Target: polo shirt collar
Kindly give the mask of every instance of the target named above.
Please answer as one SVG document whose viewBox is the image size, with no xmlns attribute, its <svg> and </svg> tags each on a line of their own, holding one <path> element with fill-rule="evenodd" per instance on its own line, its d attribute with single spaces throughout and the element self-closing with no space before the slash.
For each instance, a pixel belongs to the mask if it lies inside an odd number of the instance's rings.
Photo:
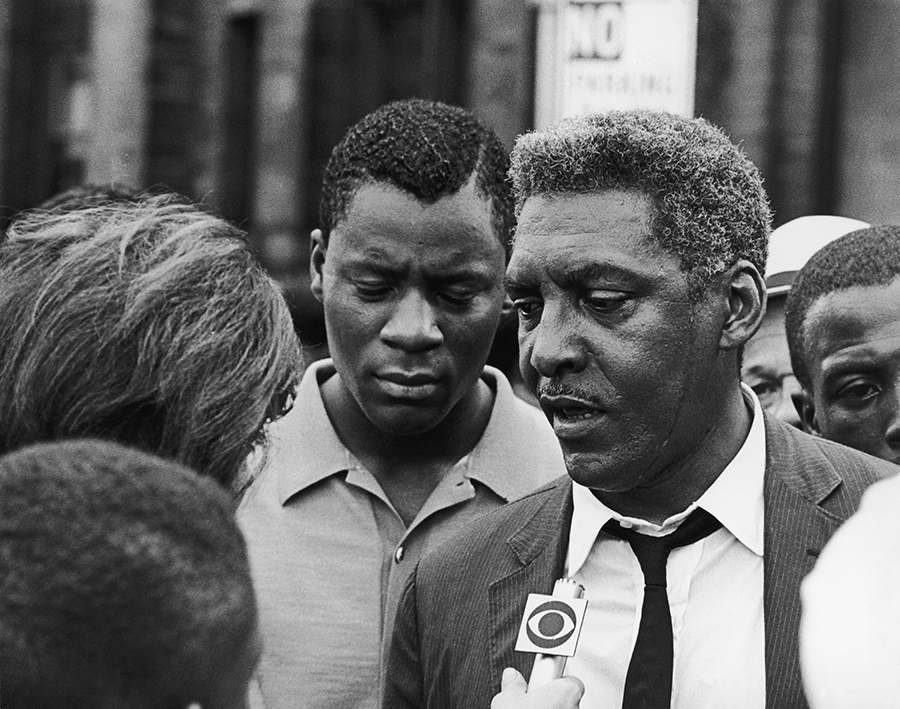
<svg viewBox="0 0 900 709">
<path fill-rule="evenodd" d="M 289 413 L 273 425 L 270 431 L 271 446 L 278 449 L 277 459 L 290 462 L 276 469 L 279 499 L 282 505 L 294 495 L 322 480 L 358 466 L 356 459 L 341 441 L 328 417 L 320 390 L 320 384 L 336 373 L 332 360 L 324 359 L 313 363 L 306 371 L 299 385 L 293 407 Z M 533 489 L 531 478 L 520 473 L 530 464 L 528 458 L 530 430 L 519 425 L 523 417 L 516 407 L 529 406 L 516 397 L 504 375 L 494 368 L 486 366 L 481 378 L 495 393 L 491 416 L 479 442 L 463 460 L 465 477 L 483 484 L 506 501 L 522 497 Z M 296 438 L 301 436 L 305 439 L 301 453 Z M 292 454 L 291 447 L 297 447 L 297 454 Z"/>
<path fill-rule="evenodd" d="M 293 407 L 285 416 L 277 421 L 270 430 L 271 447 L 278 449 L 278 454 L 269 456 L 288 463 L 277 469 L 279 501 L 282 505 L 295 494 L 333 475 L 349 470 L 353 465 L 354 457 L 341 441 L 328 417 L 318 385 L 336 373 L 332 361 L 327 359 L 315 362 L 308 367 L 298 387 Z M 301 449 L 299 437 L 303 437 L 304 442 Z M 297 448 L 297 453 L 292 455 L 292 448 Z"/>
<path fill-rule="evenodd" d="M 701 507 L 717 518 L 728 531 L 758 557 L 763 555 L 764 507 L 764 483 L 766 451 L 764 422 L 760 402 L 750 388 L 741 383 L 743 395 L 753 410 L 753 418 L 749 432 L 739 451 L 709 488 L 687 509 L 665 520 L 661 526 L 641 520 L 622 516 L 609 508 L 596 498 L 588 487 L 573 482 L 573 512 L 567 561 L 567 575 L 573 575 L 584 565 L 604 524 L 613 518 L 640 532 L 656 536 L 667 533 L 697 507 Z"/>
<path fill-rule="evenodd" d="M 526 408 L 530 406 L 515 395 L 506 377 L 497 369 L 486 365 L 481 379 L 496 393 L 490 418 L 481 438 L 468 456 L 466 477 L 483 484 L 506 501 L 517 499 L 533 491 L 535 485 L 533 476 L 522 473 L 535 464 L 528 454 L 534 450 L 533 426 L 523 426 L 523 420 L 531 411 Z"/>
</svg>

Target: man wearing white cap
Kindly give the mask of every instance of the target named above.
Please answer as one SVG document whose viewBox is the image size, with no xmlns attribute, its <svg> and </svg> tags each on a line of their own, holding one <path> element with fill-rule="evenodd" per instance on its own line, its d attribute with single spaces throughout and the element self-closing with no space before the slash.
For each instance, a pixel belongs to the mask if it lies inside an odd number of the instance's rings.
<svg viewBox="0 0 900 709">
<path fill-rule="evenodd" d="M 843 235 L 870 225 L 859 220 L 837 216 L 815 215 L 796 218 L 775 229 L 770 236 L 766 272 L 768 299 L 765 317 L 760 328 L 751 340 L 745 345 L 742 364 L 742 379 L 757 395 L 763 408 L 771 415 L 800 428 L 800 419 L 791 397 L 800 392 L 800 386 L 793 374 L 785 331 L 785 301 L 795 276 L 811 256 L 827 244 Z"/>
</svg>

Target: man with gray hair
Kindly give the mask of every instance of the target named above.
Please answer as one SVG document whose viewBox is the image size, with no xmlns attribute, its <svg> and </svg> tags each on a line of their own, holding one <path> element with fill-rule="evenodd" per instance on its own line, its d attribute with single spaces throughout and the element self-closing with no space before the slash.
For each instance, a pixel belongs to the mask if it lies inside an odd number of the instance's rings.
<svg viewBox="0 0 900 709">
<path fill-rule="evenodd" d="M 761 324 L 766 293 L 763 279 L 770 215 L 759 172 L 738 147 L 707 121 L 641 111 L 571 118 L 550 129 L 520 137 L 511 158 L 518 226 L 507 274 L 507 291 L 519 312 L 520 365 L 561 443 L 569 476 L 483 518 L 420 563 L 402 595 L 387 666 L 385 707 L 484 707 L 499 689 L 506 666 L 527 674 L 533 658 L 514 649 L 528 593 L 551 593 L 555 579 L 566 576 L 583 585 L 588 603 L 578 648 L 567 669 L 585 683 L 581 707 L 667 708 L 804 707 L 797 648 L 799 584 L 827 539 L 855 508 L 866 485 L 892 472 L 891 466 L 805 434 L 764 414 L 754 393 L 740 382 L 740 350 Z M 527 625 L 551 644 L 570 628 L 551 621 Z"/>
</svg>

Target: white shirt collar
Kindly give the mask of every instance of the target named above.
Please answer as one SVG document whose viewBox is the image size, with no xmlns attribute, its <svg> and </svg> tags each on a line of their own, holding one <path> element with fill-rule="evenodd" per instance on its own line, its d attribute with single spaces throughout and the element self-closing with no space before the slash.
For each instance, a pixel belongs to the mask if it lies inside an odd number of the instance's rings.
<svg viewBox="0 0 900 709">
<path fill-rule="evenodd" d="M 764 505 L 763 493 L 766 456 L 765 431 L 761 407 L 757 397 L 750 388 L 742 384 L 743 395 L 753 406 L 753 417 L 750 430 L 739 451 L 709 488 L 687 509 L 669 518 L 660 526 L 644 520 L 624 517 L 610 509 L 594 496 L 589 488 L 573 482 L 573 509 L 567 561 L 567 575 L 572 576 L 583 566 L 603 525 L 610 519 L 614 519 L 641 532 L 655 536 L 667 534 L 696 507 L 701 507 L 717 518 L 728 531 L 758 557 L 763 555 Z"/>
</svg>

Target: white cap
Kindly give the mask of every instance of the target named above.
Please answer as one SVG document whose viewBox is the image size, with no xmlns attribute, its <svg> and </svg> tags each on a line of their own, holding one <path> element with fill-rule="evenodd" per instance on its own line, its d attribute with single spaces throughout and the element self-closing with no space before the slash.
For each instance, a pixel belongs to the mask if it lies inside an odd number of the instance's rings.
<svg viewBox="0 0 900 709">
<path fill-rule="evenodd" d="M 793 219 L 774 230 L 769 237 L 769 250 L 766 268 L 766 282 L 769 297 L 789 292 L 795 275 L 815 253 L 829 243 L 850 232 L 869 227 L 868 223 L 847 217 L 824 215 L 810 215 Z"/>
</svg>

